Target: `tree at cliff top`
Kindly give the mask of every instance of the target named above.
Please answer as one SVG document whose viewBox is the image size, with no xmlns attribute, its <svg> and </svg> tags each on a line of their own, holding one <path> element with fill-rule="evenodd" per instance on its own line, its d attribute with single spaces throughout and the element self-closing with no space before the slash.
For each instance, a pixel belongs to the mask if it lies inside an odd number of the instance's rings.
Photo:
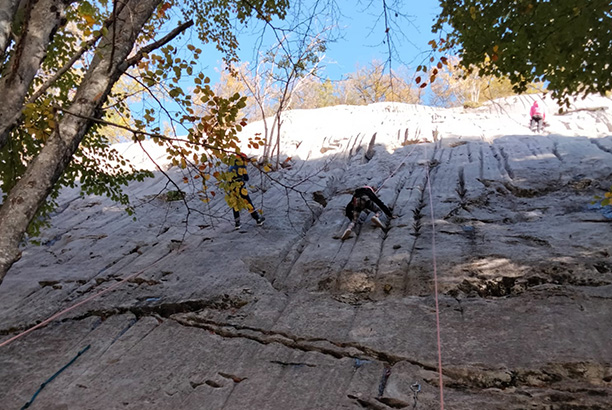
<svg viewBox="0 0 612 410">
<path fill-rule="evenodd" d="M 567 105 L 570 95 L 596 93 L 604 94 L 612 89 L 612 64 L 610 64 L 609 51 L 612 47 L 612 3 L 608 0 L 585 0 L 578 2 L 571 0 L 538 1 L 528 0 L 501 1 L 493 0 L 464 0 L 460 1 L 440 0 L 442 11 L 433 27 L 434 32 L 442 33 L 440 40 L 431 42 L 435 50 L 457 55 L 463 68 L 469 71 L 473 66 L 483 76 L 493 75 L 508 78 L 512 83 L 516 92 L 524 92 L 530 83 L 546 83 L 554 98 Z"/>
<path fill-rule="evenodd" d="M 233 32 L 233 23 L 242 24 L 252 17 L 268 21 L 275 17 L 284 18 L 289 0 L 113 0 L 82 1 L 64 0 L 6 0 L 0 6 L 0 50 L 2 69 L 0 76 L 0 95 L 4 96 L 0 110 L 0 184 L 2 197 L 0 211 L 0 283 L 11 266 L 20 256 L 19 246 L 28 228 L 36 230 L 38 218 L 53 207 L 53 200 L 62 186 L 74 186 L 79 179 L 83 194 L 105 194 L 127 206 L 129 200 L 120 188 L 130 181 L 145 178 L 147 173 L 111 165 L 115 163 L 128 165 L 112 148 L 100 129 L 109 123 L 108 118 L 125 117 L 124 127 L 137 142 L 148 137 L 165 146 L 174 163 L 182 167 L 193 166 L 204 181 L 208 180 L 211 165 L 231 162 L 231 152 L 238 150 L 237 132 L 244 123 L 238 117 L 238 110 L 244 106 L 244 99 L 236 94 L 226 98 L 216 97 L 203 73 L 194 72 L 201 50 L 183 40 L 184 49 L 180 54 L 170 42 L 177 42 L 185 31 L 194 26 L 201 42 L 214 42 L 230 61 L 236 61 L 237 42 Z M 131 83 L 158 102 L 160 94 L 181 106 L 180 112 L 170 113 L 160 104 L 148 107 L 134 119 L 125 102 L 129 95 L 124 84 Z M 191 94 L 197 94 L 211 109 L 205 117 L 196 116 L 191 106 Z M 163 120 L 171 122 L 172 127 L 184 126 L 182 140 L 161 133 L 160 126 Z M 182 76 L 191 77 L 196 87 L 187 94 L 179 86 Z M 121 80 L 123 87 L 114 87 Z"/>
<path fill-rule="evenodd" d="M 450 63 L 442 66 L 437 75 L 434 83 L 431 83 L 431 89 L 433 96 L 431 100 L 433 105 L 445 107 L 459 106 L 470 107 L 477 107 L 482 103 L 500 98 L 516 95 L 511 83 L 506 77 L 497 77 L 492 75 L 484 76 L 479 75 L 479 71 L 476 68 L 467 74 L 460 65 L 458 59 L 452 58 Z M 542 92 L 543 84 L 530 84 L 526 92 L 529 93 L 537 93 Z"/>
<path fill-rule="evenodd" d="M 432 49 L 457 55 L 467 74 L 474 68 L 483 76 L 507 77 L 513 85 L 514 90 L 519 93 L 525 92 L 531 83 L 545 83 L 547 88 L 561 105 L 569 106 L 570 97 L 597 93 L 604 95 L 612 90 L 612 65 L 610 61 L 610 51 L 612 47 L 612 3 L 608 0 L 559 0 L 545 1 L 523 0 L 506 1 L 490 0 L 440 0 L 442 10 L 433 27 L 434 32 L 444 33 L 438 41 L 431 41 Z M 612 187 L 602 203 L 608 205 L 612 196 Z"/>
</svg>

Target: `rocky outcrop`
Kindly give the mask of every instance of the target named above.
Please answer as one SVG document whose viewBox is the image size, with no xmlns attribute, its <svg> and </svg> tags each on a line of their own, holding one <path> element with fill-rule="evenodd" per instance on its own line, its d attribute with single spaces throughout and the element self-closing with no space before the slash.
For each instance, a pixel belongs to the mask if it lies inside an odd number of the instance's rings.
<svg viewBox="0 0 612 410">
<path fill-rule="evenodd" d="M 273 181 L 252 171 L 252 197 L 266 215 L 266 226 L 257 227 L 245 218 L 243 230 L 234 232 L 229 211 L 221 198 L 204 206 L 193 192 L 187 195 L 188 213 L 182 201 L 168 202 L 156 195 L 165 187 L 164 175 L 129 188 L 137 202 L 137 222 L 103 197 L 78 198 L 78 191 L 64 191 L 59 208 L 37 246 L 25 246 L 23 259 L 11 269 L 0 289 L 0 344 L 59 312 L 71 309 L 42 327 L 0 348 L 0 408 L 19 409 L 33 398 L 32 409 L 430 409 L 440 407 L 436 308 L 438 304 L 444 401 L 447 408 L 579 410 L 608 409 L 612 398 L 612 272 L 610 232 L 612 220 L 592 200 L 612 183 L 612 141 L 609 110 L 580 110 L 550 119 L 552 134 L 535 135 L 517 122 L 527 100 L 518 98 L 469 111 L 397 105 L 370 106 L 370 123 L 350 121 L 350 110 L 363 119 L 361 108 L 337 107 L 333 117 L 347 122 L 344 133 L 322 128 L 293 151 L 293 166 L 272 173 Z M 342 212 L 354 188 L 364 184 L 374 186 L 396 216 L 383 231 L 366 220 L 347 241 L 337 239 L 348 223 Z M 326 124 L 326 111 L 294 112 L 286 137 L 303 138 L 301 121 Z M 582 103 L 600 107 L 611 103 L 606 98 Z M 376 128 L 380 122 L 393 125 L 395 130 Z M 168 174 L 182 178 L 176 169 Z"/>
</svg>

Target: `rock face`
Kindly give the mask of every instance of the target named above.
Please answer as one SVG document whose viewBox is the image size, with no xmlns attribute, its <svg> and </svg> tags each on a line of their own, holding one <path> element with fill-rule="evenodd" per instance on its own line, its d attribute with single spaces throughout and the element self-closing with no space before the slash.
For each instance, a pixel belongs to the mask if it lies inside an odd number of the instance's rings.
<svg viewBox="0 0 612 410">
<path fill-rule="evenodd" d="M 438 364 L 441 358 L 444 404 L 450 409 L 609 409 L 612 402 L 612 219 L 609 210 L 590 203 L 612 185 L 612 102 L 602 97 L 579 101 L 570 114 L 552 115 L 558 109 L 547 99 L 549 134 L 535 135 L 524 126 L 531 97 L 517 97 L 468 111 L 386 104 L 363 107 L 342 107 L 290 113 L 285 123 L 286 155 L 292 156 L 292 166 L 264 176 L 251 169 L 251 196 L 267 217 L 264 227 L 257 227 L 244 211 L 242 231 L 233 230 L 230 211 L 220 197 L 205 206 L 192 191 L 183 201 L 164 201 L 165 175 L 128 187 L 138 212 L 135 222 L 106 198 L 80 198 L 77 191 L 66 190 L 40 246 L 28 245 L 0 288 L 0 374 L 0 408 L 17 410 L 33 399 L 32 409 L 433 409 L 441 407 Z M 356 186 L 380 187 L 379 194 L 396 216 L 383 231 L 366 220 L 347 241 L 337 239 L 347 225 L 343 210 Z M 60 312 L 47 324 L 6 344 L 11 338 Z M 167 174 L 181 181 L 180 171 L 172 169 Z M 257 132 L 258 123 L 244 129 L 246 134 Z M 441 342 L 438 356 L 437 315 Z"/>
</svg>

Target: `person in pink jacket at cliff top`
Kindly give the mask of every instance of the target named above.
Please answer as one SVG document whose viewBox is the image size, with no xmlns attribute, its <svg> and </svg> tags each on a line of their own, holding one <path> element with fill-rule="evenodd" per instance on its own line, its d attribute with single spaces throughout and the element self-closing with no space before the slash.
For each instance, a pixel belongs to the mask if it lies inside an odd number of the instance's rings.
<svg viewBox="0 0 612 410">
<path fill-rule="evenodd" d="M 530 115 L 531 119 L 530 122 L 530 127 L 533 131 L 534 123 L 538 132 L 543 129 L 543 125 L 545 118 L 545 114 L 544 110 L 540 108 L 536 100 L 531 107 L 530 111 Z"/>
</svg>

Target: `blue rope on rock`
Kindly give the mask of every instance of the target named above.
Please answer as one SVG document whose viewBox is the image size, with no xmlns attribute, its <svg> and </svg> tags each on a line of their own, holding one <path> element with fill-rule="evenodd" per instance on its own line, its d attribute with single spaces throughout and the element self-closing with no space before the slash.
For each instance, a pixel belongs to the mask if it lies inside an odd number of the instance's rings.
<svg viewBox="0 0 612 410">
<path fill-rule="evenodd" d="M 53 375 L 46 381 L 40 385 L 38 389 L 32 397 L 21 409 L 22 410 L 29 408 L 34 401 L 37 396 L 47 384 L 48 384 L 67 368 L 71 365 L 85 352 L 92 346 L 88 345 L 80 351 L 78 353 L 72 360 L 65 365 Z"/>
</svg>

